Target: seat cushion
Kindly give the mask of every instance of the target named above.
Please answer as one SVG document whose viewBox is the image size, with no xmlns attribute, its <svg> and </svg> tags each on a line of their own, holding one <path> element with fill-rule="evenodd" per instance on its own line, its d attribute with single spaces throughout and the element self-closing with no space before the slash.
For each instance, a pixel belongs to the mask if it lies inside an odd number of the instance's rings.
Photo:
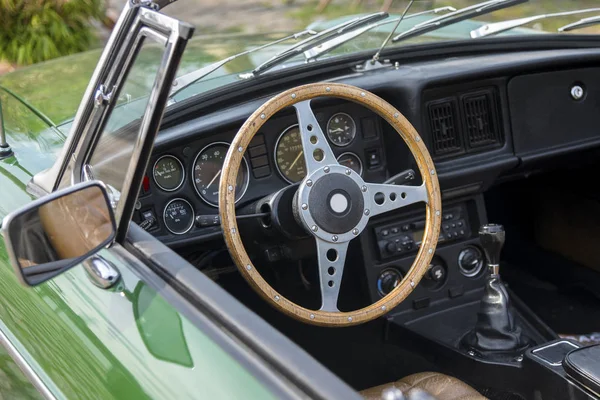
<svg viewBox="0 0 600 400">
<path fill-rule="evenodd" d="M 380 400 L 384 390 L 390 388 L 396 388 L 400 390 L 407 400 L 429 398 L 427 399 L 446 400 L 483 400 L 487 399 L 470 386 L 458 379 L 440 373 L 430 372 L 424 372 L 411 375 L 394 382 L 374 387 L 360 392 L 363 397 L 368 400 Z"/>
</svg>

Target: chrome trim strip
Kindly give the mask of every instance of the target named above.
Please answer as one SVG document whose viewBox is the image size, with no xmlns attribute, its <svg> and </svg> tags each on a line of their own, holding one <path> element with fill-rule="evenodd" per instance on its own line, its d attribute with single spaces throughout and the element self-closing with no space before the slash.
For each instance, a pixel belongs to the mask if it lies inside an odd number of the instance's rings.
<svg viewBox="0 0 600 400">
<path fill-rule="evenodd" d="M 27 363 L 27 362 L 23 356 L 9 339 L 4 330 L 5 327 L 2 323 L 2 329 L 0 329 L 0 344 L 6 349 L 8 354 L 15 362 L 19 368 L 32 384 L 45 399 L 55 400 L 57 399 L 49 388 L 35 371 L 31 365 Z M 59 392 L 59 397 L 65 398 L 64 394 L 60 393 L 59 389 L 55 387 L 54 390 Z"/>
<path fill-rule="evenodd" d="M 541 351 L 555 346 L 561 344 L 567 344 L 571 346 L 575 349 L 580 348 L 574 344 L 568 341 L 564 340 L 561 341 L 553 343 L 532 351 L 531 354 L 545 363 L 552 366 L 560 366 L 562 365 L 562 361 L 558 363 L 551 363 L 547 360 L 542 357 L 537 355 L 536 352 L 540 352 Z"/>
</svg>

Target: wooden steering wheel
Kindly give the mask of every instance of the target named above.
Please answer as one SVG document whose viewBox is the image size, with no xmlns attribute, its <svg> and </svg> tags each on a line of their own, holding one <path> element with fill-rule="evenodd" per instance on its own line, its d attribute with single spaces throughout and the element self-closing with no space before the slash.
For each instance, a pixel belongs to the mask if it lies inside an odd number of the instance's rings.
<svg viewBox="0 0 600 400">
<path fill-rule="evenodd" d="M 405 299 L 419 282 L 429 266 L 437 244 L 442 216 L 440 190 L 433 162 L 427 149 L 417 131 L 399 111 L 378 96 L 354 86 L 334 83 L 316 83 L 290 89 L 270 99 L 249 117 L 235 136 L 224 161 L 219 189 L 219 210 L 225 241 L 233 259 L 242 275 L 261 296 L 279 310 L 294 318 L 310 324 L 325 326 L 349 326 L 364 323 L 385 314 Z M 322 305 L 319 310 L 307 309 L 287 299 L 267 283 L 253 265 L 240 238 L 235 209 L 235 188 L 238 171 L 248 145 L 267 120 L 281 110 L 291 105 L 296 109 L 306 165 L 307 174 L 300 184 L 293 205 L 296 219 L 316 241 Z M 338 311 L 337 304 L 348 244 L 365 229 L 370 218 L 418 202 L 426 203 L 426 220 L 423 239 L 417 255 L 410 269 L 398 286 L 380 300 L 364 308 L 349 312 Z M 408 186 L 367 183 L 354 171 L 339 164 L 311 108 L 310 100 L 318 97 L 335 97 L 361 104 L 385 119 L 401 136 L 416 160 L 423 182 L 421 186 Z"/>
</svg>

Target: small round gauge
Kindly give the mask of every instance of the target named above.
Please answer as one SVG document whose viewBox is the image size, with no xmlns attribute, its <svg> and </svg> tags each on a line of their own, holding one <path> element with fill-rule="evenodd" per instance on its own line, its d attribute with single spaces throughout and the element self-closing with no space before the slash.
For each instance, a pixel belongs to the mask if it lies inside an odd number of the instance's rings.
<svg viewBox="0 0 600 400">
<path fill-rule="evenodd" d="M 301 134 L 298 125 L 293 125 L 284 130 L 278 139 L 275 148 L 275 161 L 277 168 L 284 179 L 291 183 L 295 183 L 303 179 L 306 175 L 306 165 L 301 138 Z"/>
<path fill-rule="evenodd" d="M 194 221 L 194 210 L 189 202 L 181 198 L 177 198 L 170 201 L 166 206 L 163 212 L 163 219 L 166 227 L 171 233 L 180 235 L 186 233 L 192 228 Z"/>
<path fill-rule="evenodd" d="M 349 168 L 353 170 L 358 174 L 362 176 L 363 170 L 363 166 L 361 161 L 359 157 L 355 154 L 351 152 L 347 152 L 341 154 L 337 159 L 338 163 Z"/>
<path fill-rule="evenodd" d="M 192 177 L 195 189 L 199 196 L 208 204 L 217 207 L 218 203 L 220 178 L 226 154 L 229 148 L 229 143 L 217 142 L 209 145 L 202 149 L 197 155 L 193 164 Z M 235 191 L 235 196 L 236 202 L 240 200 L 248 188 L 249 178 L 249 172 L 248 165 L 245 158 L 244 158 L 237 176 Z"/>
<path fill-rule="evenodd" d="M 341 147 L 349 145 L 354 139 L 356 135 L 356 124 L 352 117 L 345 113 L 335 113 L 329 120 L 327 124 L 327 135 L 330 141 L 334 144 Z"/>
<path fill-rule="evenodd" d="M 153 169 L 153 177 L 155 182 L 158 187 L 165 191 L 173 191 L 179 188 L 184 183 L 184 171 L 182 163 L 175 157 L 170 155 L 166 155 L 159 158 L 155 163 Z"/>
</svg>

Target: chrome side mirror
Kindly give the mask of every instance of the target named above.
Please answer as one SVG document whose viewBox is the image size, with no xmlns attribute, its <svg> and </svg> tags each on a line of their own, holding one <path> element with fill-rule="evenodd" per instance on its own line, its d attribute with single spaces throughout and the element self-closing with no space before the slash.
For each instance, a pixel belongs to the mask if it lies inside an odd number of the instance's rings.
<svg viewBox="0 0 600 400">
<path fill-rule="evenodd" d="M 34 286 L 46 281 L 64 272 L 113 243 L 116 233 L 115 219 L 105 187 L 100 181 L 88 181 L 50 194 L 39 199 L 6 216 L 2 224 L 2 232 L 13 267 L 19 279 L 25 286 Z"/>
</svg>

